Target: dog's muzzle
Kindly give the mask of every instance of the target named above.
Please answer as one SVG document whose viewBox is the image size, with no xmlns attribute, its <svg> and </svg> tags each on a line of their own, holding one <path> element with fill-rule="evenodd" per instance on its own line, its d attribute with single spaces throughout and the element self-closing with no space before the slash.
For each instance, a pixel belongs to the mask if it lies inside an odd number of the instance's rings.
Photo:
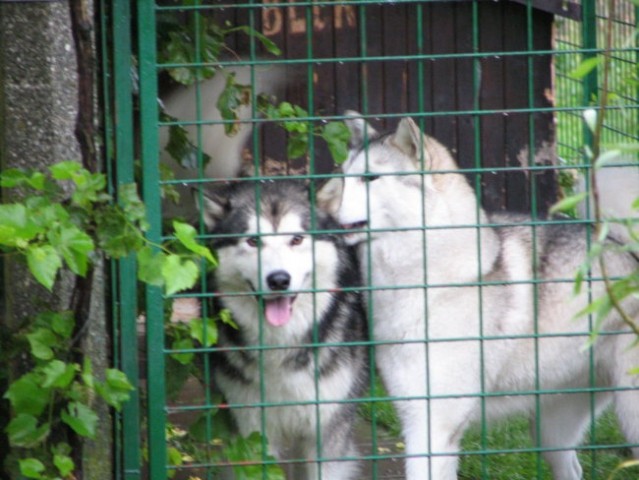
<svg viewBox="0 0 639 480">
<path fill-rule="evenodd" d="M 344 231 L 344 238 L 345 242 L 349 245 L 356 245 L 367 240 L 369 237 L 364 229 L 368 227 L 368 221 L 358 221 L 358 222 L 343 224 L 341 225 Z"/>
<path fill-rule="evenodd" d="M 359 230 L 363 229 L 367 227 L 368 223 L 367 221 L 359 221 L 359 222 L 344 224 L 341 225 L 344 230 Z"/>
<path fill-rule="evenodd" d="M 264 304 L 264 316 L 268 323 L 275 327 L 279 327 L 288 323 L 292 315 L 293 304 L 297 296 L 294 294 L 286 294 L 291 285 L 291 276 L 286 270 L 277 270 L 268 274 L 265 282 L 268 289 L 273 294 L 265 294 L 262 296 Z"/>
</svg>

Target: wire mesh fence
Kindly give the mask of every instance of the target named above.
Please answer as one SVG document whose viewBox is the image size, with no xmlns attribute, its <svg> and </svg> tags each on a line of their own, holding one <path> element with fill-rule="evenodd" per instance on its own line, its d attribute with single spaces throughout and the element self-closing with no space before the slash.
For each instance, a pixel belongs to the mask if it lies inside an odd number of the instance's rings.
<svg viewBox="0 0 639 480">
<path fill-rule="evenodd" d="M 564 219 L 548 216 L 549 208 L 563 197 L 591 187 L 589 149 L 624 150 L 612 159 L 623 167 L 621 179 L 603 180 L 619 198 L 637 180 L 636 8 L 625 1 L 276 2 L 116 1 L 102 5 L 111 89 L 115 181 L 140 180 L 149 217 L 148 240 L 157 245 L 174 240 L 170 219 L 179 218 L 196 224 L 202 242 L 217 250 L 217 267 L 202 262 L 198 287 L 168 296 L 155 286 L 137 293 L 131 261 L 118 265 L 116 314 L 122 369 L 138 381 L 139 396 L 122 411 L 119 478 L 348 479 L 450 478 L 457 469 L 459 478 L 554 478 L 592 478 L 637 478 L 637 466 L 615 471 L 639 446 L 639 391 L 634 337 L 619 319 L 601 326 L 594 310 L 574 321 L 573 283 L 591 245 L 590 208 L 572 208 Z M 583 124 L 583 112 L 600 101 L 608 93 L 604 130 L 599 136 Z M 594 262 L 586 269 L 581 308 L 601 292 L 601 272 Z M 610 253 L 617 277 L 637 275 L 636 253 Z M 512 409 L 514 415 L 494 426 L 488 420 Z M 631 295 L 625 304 L 636 321 L 638 308 Z M 485 215 L 483 208 L 494 213 L 517 212 L 519 216 Z M 617 415 L 604 405 L 614 396 Z M 596 329 L 601 340 L 585 348 Z M 139 148 L 140 168 L 134 167 L 135 147 Z M 562 323 L 547 325 L 553 316 L 564 317 Z"/>
</svg>

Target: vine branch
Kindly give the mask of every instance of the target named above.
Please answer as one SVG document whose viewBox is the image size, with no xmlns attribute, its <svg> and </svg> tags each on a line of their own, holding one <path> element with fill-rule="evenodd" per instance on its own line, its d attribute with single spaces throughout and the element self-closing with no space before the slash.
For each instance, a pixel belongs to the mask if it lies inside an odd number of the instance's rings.
<svg viewBox="0 0 639 480">
<path fill-rule="evenodd" d="M 72 32 L 75 44 L 78 80 L 78 111 L 75 129 L 75 134 L 80 146 L 83 166 L 92 173 L 98 173 L 97 151 L 95 143 L 96 129 L 95 121 L 96 115 L 94 91 L 95 81 L 95 54 L 93 44 L 94 23 L 87 0 L 75 0 L 70 2 L 71 24 Z"/>
</svg>

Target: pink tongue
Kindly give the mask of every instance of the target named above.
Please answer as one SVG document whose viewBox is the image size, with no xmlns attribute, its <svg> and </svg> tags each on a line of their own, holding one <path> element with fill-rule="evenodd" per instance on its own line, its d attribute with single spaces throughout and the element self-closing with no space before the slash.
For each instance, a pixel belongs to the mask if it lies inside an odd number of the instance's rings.
<svg viewBox="0 0 639 480">
<path fill-rule="evenodd" d="M 265 300 L 265 312 L 266 320 L 273 326 L 279 327 L 285 325 L 290 320 L 291 314 L 291 297 L 281 297 L 271 300 Z"/>
</svg>

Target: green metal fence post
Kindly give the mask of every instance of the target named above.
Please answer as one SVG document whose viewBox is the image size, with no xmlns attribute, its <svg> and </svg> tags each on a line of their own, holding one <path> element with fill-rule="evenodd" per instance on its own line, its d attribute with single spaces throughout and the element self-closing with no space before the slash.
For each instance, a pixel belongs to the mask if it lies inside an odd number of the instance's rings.
<svg viewBox="0 0 639 480">
<path fill-rule="evenodd" d="M 158 102 L 156 36 L 156 14 L 154 2 L 150 0 L 145 0 L 138 3 L 139 66 L 140 72 L 140 104 L 141 156 L 144 175 L 143 182 L 143 196 L 146 206 L 149 225 L 147 237 L 152 244 L 157 245 L 162 241 L 160 181 L 159 168 Z M 147 379 L 147 393 L 149 477 L 155 480 L 167 478 L 166 427 L 165 359 L 162 291 L 158 287 L 146 286 Z"/>
<path fill-rule="evenodd" d="M 122 415 L 123 430 L 122 447 L 122 460 L 125 480 L 140 479 L 140 421 L 138 383 L 139 374 L 136 320 L 137 313 L 136 266 L 135 258 L 131 256 L 118 261 L 119 306 L 117 310 L 119 314 L 121 363 L 122 369 L 134 386 L 130 401 L 124 404 Z M 133 115 L 131 69 L 131 17 L 129 0 L 114 0 L 112 9 L 113 29 L 113 82 L 116 167 L 116 181 L 118 186 L 134 182 Z"/>
</svg>

